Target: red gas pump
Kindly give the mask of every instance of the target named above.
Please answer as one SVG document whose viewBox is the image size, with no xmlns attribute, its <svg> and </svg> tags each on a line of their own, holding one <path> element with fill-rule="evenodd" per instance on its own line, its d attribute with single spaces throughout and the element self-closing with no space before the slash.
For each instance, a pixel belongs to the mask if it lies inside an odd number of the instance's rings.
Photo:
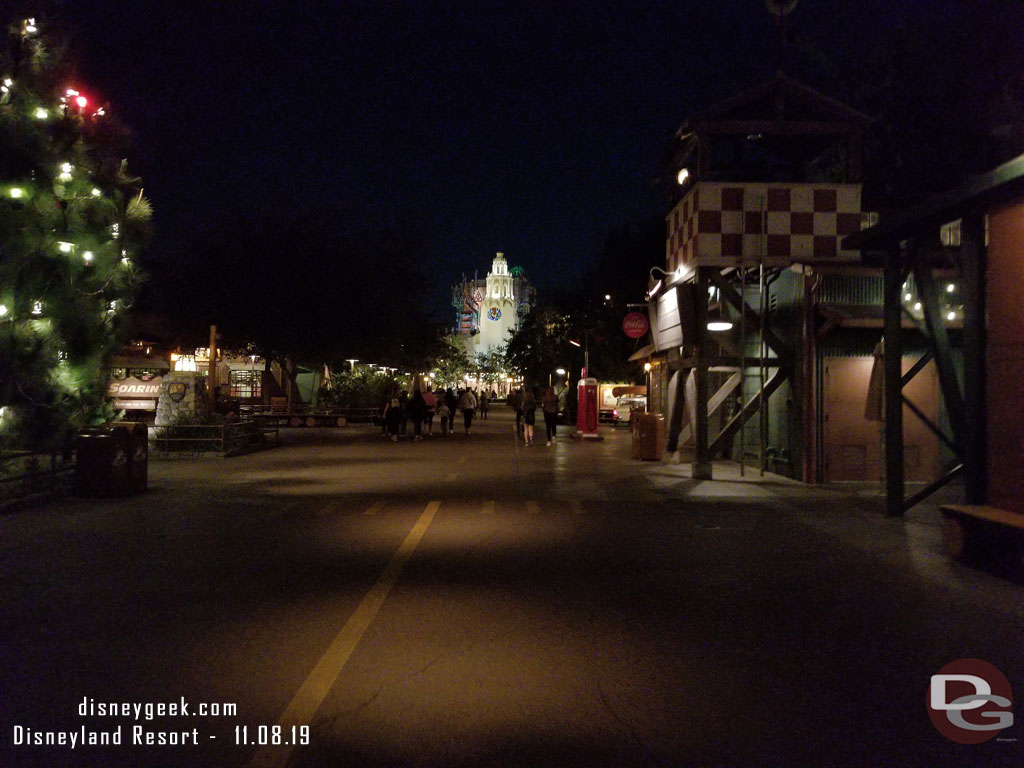
<svg viewBox="0 0 1024 768">
<path fill-rule="evenodd" d="M 591 439 L 598 438 L 598 383 L 596 378 L 586 378 L 586 369 L 583 369 L 583 375 L 578 384 L 578 406 L 577 417 L 578 435 L 585 439 Z"/>
</svg>

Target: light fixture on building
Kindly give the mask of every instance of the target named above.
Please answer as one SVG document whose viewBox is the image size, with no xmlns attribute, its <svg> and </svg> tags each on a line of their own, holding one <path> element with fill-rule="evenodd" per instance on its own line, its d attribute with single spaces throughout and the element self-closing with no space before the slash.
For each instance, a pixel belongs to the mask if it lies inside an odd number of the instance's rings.
<svg viewBox="0 0 1024 768">
<path fill-rule="evenodd" d="M 677 174 L 677 183 L 681 186 L 685 184 L 689 177 L 689 173 L 688 169 L 684 167 L 679 170 Z"/>
<path fill-rule="evenodd" d="M 954 283 L 948 283 L 946 287 L 946 292 L 951 293 L 955 292 L 956 288 Z"/>
<path fill-rule="evenodd" d="M 650 372 L 652 368 L 652 364 L 650 362 L 646 362 L 644 365 L 644 369 L 645 373 L 649 373 Z"/>
</svg>

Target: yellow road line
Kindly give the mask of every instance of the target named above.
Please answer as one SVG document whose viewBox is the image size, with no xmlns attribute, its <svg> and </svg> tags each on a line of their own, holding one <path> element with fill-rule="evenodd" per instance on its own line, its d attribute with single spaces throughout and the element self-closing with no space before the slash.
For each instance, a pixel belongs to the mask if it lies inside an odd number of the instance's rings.
<svg viewBox="0 0 1024 768">
<path fill-rule="evenodd" d="M 526 501 L 527 511 L 528 514 L 539 514 L 539 504 L 535 501 Z"/>
<path fill-rule="evenodd" d="M 486 515 L 490 514 L 494 514 L 495 510 L 495 501 L 485 501 L 482 508 L 481 513 Z"/>
<path fill-rule="evenodd" d="M 381 608 L 390 590 L 397 581 L 405 564 L 420 542 L 440 505 L 441 501 L 431 501 L 427 506 L 381 575 L 320 659 L 277 721 L 283 729 L 295 725 L 309 725 L 364 634 Z M 285 768 L 295 745 L 268 745 L 258 749 L 248 764 L 248 768 Z"/>
<path fill-rule="evenodd" d="M 382 500 L 377 500 L 362 514 L 367 515 L 374 515 L 384 507 L 386 502 Z"/>
</svg>

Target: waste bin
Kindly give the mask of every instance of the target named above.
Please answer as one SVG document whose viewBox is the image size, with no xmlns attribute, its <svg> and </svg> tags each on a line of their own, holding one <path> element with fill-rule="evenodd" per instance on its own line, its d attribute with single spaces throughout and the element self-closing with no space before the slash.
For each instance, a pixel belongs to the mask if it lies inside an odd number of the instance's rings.
<svg viewBox="0 0 1024 768">
<path fill-rule="evenodd" d="M 629 424 L 631 435 L 631 455 L 633 459 L 639 460 L 641 456 L 639 419 L 638 417 L 631 417 Z"/>
<path fill-rule="evenodd" d="M 111 425 L 112 431 L 125 433 L 128 445 L 128 485 L 127 492 L 135 493 L 147 490 L 148 484 L 148 425 L 143 422 L 118 422 Z"/>
<path fill-rule="evenodd" d="M 661 460 L 664 454 L 665 435 L 664 417 L 660 414 L 638 414 L 634 436 L 634 457 L 644 461 Z"/>
<path fill-rule="evenodd" d="M 114 430 L 110 428 L 102 428 L 88 431 L 79 435 L 76 440 L 75 488 L 78 495 L 105 497 L 129 494 L 129 463 L 130 437 L 126 430 Z"/>
</svg>

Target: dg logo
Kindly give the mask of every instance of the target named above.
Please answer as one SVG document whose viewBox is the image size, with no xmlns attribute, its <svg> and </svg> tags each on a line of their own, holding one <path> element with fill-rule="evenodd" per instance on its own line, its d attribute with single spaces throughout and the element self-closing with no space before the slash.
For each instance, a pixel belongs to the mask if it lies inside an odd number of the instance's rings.
<svg viewBox="0 0 1024 768">
<path fill-rule="evenodd" d="M 937 730 L 950 740 L 963 744 L 977 744 L 987 741 L 1013 724 L 1012 693 L 1008 680 L 994 665 L 980 659 L 968 658 L 954 661 L 943 667 L 930 681 L 927 706 L 930 719 Z"/>
</svg>

